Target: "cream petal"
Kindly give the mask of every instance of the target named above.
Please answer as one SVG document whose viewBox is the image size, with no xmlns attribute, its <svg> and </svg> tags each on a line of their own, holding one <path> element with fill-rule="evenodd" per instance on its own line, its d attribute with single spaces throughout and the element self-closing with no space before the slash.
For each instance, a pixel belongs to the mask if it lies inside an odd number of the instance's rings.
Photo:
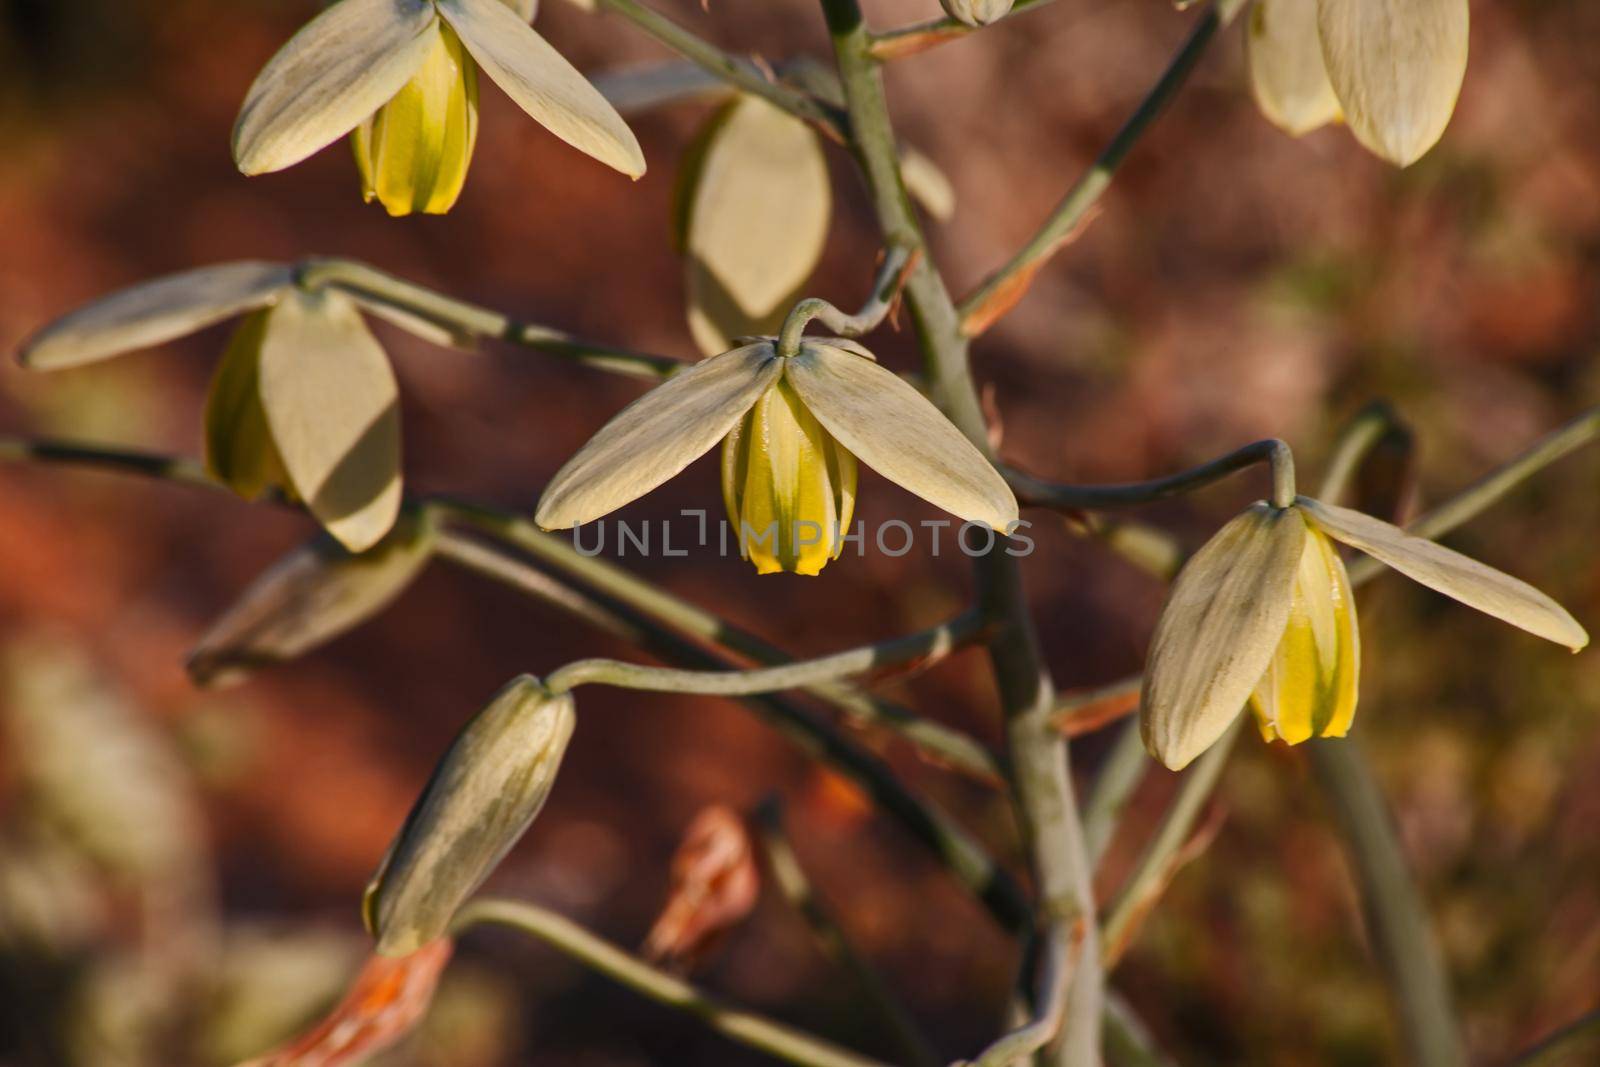
<svg viewBox="0 0 1600 1067">
<path fill-rule="evenodd" d="M 707 356 L 727 350 L 737 337 L 775 334 L 820 260 L 831 217 L 831 190 L 827 167 L 817 135 L 804 123 L 759 98 L 744 94 L 728 104 L 713 118 L 702 150 L 695 153 L 682 185 L 689 324 L 696 343 Z"/>
<path fill-rule="evenodd" d="M 563 529 L 589 522 L 655 489 L 719 442 L 781 373 L 781 365 L 770 342 L 759 342 L 715 356 L 686 368 L 632 403 L 597 432 L 558 472 L 541 495 L 535 521 L 544 529 Z"/>
<path fill-rule="evenodd" d="M 23 345 L 18 356 L 23 365 L 36 369 L 53 369 L 77 366 L 135 350 L 154 346 L 271 303 L 292 280 L 291 267 L 265 262 L 243 261 L 210 266 L 155 279 L 101 298 L 45 326 Z"/>
<path fill-rule="evenodd" d="M 354 304 L 340 293 L 291 291 L 271 312 L 260 358 L 261 400 L 278 452 L 295 490 L 322 525 L 352 552 L 364 551 L 380 539 L 393 525 L 401 499 L 399 408 L 397 386 L 388 358 L 367 328 Z"/>
<path fill-rule="evenodd" d="M 535 19 L 538 9 L 538 0 L 501 0 L 504 4 L 524 21 L 531 23 Z"/>
<path fill-rule="evenodd" d="M 325 534 L 292 552 L 261 574 L 206 632 L 188 659 L 187 670 L 198 685 L 207 686 L 222 683 L 260 666 L 294 659 L 336 638 L 379 614 L 408 587 L 429 559 L 434 541 L 434 524 L 425 514 L 404 515 L 380 542 L 361 554 L 351 554 Z"/>
<path fill-rule="evenodd" d="M 417 68 L 433 43 L 436 12 L 430 0 L 340 0 L 302 28 L 269 61 L 250 87 L 233 130 L 233 155 L 239 169 L 249 176 L 290 167 L 350 132 L 396 94 Z"/>
<path fill-rule="evenodd" d="M 955 215 L 957 196 L 954 186 L 943 170 L 928 156 L 915 147 L 904 146 L 899 154 L 902 178 L 908 194 L 936 221 L 946 222 Z"/>
<path fill-rule="evenodd" d="M 887 369 L 827 342 L 805 342 L 799 354 L 788 361 L 785 375 L 825 429 L 859 460 L 910 492 L 967 521 L 982 522 L 1003 533 L 1018 520 L 1018 504 L 1009 486 L 982 453 L 922 394 Z"/>
<path fill-rule="evenodd" d="M 557 137 L 601 162 L 637 179 L 646 171 L 645 159 L 634 135 L 609 102 L 557 50 L 499 0 L 438 0 L 438 8 L 485 73 L 522 109 Z"/>
<path fill-rule="evenodd" d="M 1370 555 L 1421 584 L 1530 633 L 1578 651 L 1590 640 L 1584 628 L 1553 599 L 1522 581 L 1436 543 L 1413 535 L 1364 513 L 1301 497 L 1297 502 L 1323 531 L 1333 538 Z"/>
<path fill-rule="evenodd" d="M 1309 532 L 1297 509 L 1276 509 L 1260 502 L 1224 526 L 1183 568 L 1170 590 L 1152 639 L 1141 695 L 1141 729 L 1149 752 L 1172 770 L 1180 770 L 1219 739 L 1237 717 L 1270 664 L 1289 619 L 1294 582 Z"/>
<path fill-rule="evenodd" d="M 1469 17 L 1468 0 L 1317 0 L 1319 32 L 1326 68 L 1352 132 L 1365 147 L 1393 164 L 1406 167 L 1438 142 L 1452 115 L 1467 66 Z"/>
<path fill-rule="evenodd" d="M 1256 0 L 1246 25 L 1246 50 L 1253 95 L 1261 111 L 1273 124 L 1293 136 L 1301 136 L 1340 118 L 1340 107 L 1324 63 L 1317 25 L 1317 0 Z"/>
</svg>

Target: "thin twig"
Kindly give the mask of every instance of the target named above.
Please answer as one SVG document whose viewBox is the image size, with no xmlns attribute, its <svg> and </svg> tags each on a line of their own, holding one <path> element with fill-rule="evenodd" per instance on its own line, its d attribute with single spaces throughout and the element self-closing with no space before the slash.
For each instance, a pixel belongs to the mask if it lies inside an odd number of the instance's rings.
<svg viewBox="0 0 1600 1067">
<path fill-rule="evenodd" d="M 1088 918 L 1079 916 L 1073 918 L 1061 917 L 1049 923 L 1043 933 L 1043 941 L 1038 963 L 1037 984 L 1033 999 L 1035 1005 L 1033 1017 L 993 1042 L 968 1064 L 958 1067 L 1010 1067 L 1027 1059 L 1046 1047 L 1060 1034 L 1066 1014 L 1073 976 L 1079 959 Z"/>
<path fill-rule="evenodd" d="M 893 308 L 908 275 L 921 251 L 892 246 L 887 252 L 875 278 L 870 297 L 857 314 L 847 314 L 829 302 L 819 298 L 810 298 L 800 301 L 787 315 L 782 325 L 777 350 L 779 355 L 788 357 L 796 354 L 806 326 L 813 321 L 821 322 L 836 337 L 853 338 L 862 336 L 881 324 Z"/>
<path fill-rule="evenodd" d="M 887 1067 L 881 1063 L 789 1026 L 745 1010 L 734 1008 L 680 979 L 658 969 L 602 939 L 564 917 L 532 904 L 511 900 L 482 898 L 468 903 L 457 915 L 452 929 L 458 934 L 480 924 L 500 925 L 530 935 L 593 970 L 657 1002 L 687 1012 L 718 1033 L 787 1062 L 808 1067 Z"/>
<path fill-rule="evenodd" d="M 1295 498 L 1295 473 L 1292 453 L 1287 444 L 1277 439 L 1265 439 L 1242 447 L 1222 457 L 1169 476 L 1140 482 L 1103 485 L 1073 485 L 1049 482 L 1010 468 L 1002 471 L 1024 505 L 1069 511 L 1094 510 L 1138 506 L 1194 491 L 1256 464 L 1268 463 L 1272 474 L 1272 500 L 1276 507 L 1289 507 Z"/>
<path fill-rule="evenodd" d="M 963 323 L 981 321 L 987 324 L 999 316 L 988 312 L 991 302 L 1002 296 L 1014 303 L 1021 295 L 1012 283 L 1015 278 L 1030 276 L 1060 247 L 1102 196 L 1125 157 L 1184 84 L 1216 34 L 1234 18 L 1243 5 L 1243 0 L 1214 0 L 1170 62 L 1164 73 L 1088 170 L 1068 192 L 1032 238 L 1007 263 L 988 277 L 975 291 L 960 302 L 959 310 Z"/>
<path fill-rule="evenodd" d="M 775 797 L 761 804 L 755 816 L 770 876 L 790 906 L 803 918 L 824 953 L 837 965 L 849 972 L 909 1061 L 922 1067 L 932 1067 L 940 1062 L 926 1036 L 876 969 L 856 950 L 845 931 L 817 895 L 784 828 L 781 804 Z"/>
</svg>

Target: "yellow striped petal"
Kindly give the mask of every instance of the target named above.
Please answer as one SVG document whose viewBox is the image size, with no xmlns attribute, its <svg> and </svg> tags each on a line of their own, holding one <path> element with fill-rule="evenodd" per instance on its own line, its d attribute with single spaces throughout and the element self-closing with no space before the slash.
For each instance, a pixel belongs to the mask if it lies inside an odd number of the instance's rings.
<svg viewBox="0 0 1600 1067">
<path fill-rule="evenodd" d="M 1342 737 L 1348 732 L 1357 703 L 1359 671 L 1359 637 L 1354 602 L 1346 570 L 1329 538 L 1311 523 L 1296 573 L 1289 617 L 1281 640 L 1250 702 L 1266 738 L 1297 744 L 1314 737 Z"/>
<path fill-rule="evenodd" d="M 1259 502 L 1224 526 L 1183 568 L 1170 590 L 1155 631 L 1145 669 L 1140 708 L 1142 734 L 1150 754 L 1173 770 L 1181 769 L 1212 745 L 1232 724 L 1266 670 L 1285 631 L 1293 600 L 1293 587 L 1307 537 L 1307 527 L 1297 508 L 1277 509 Z"/>
<path fill-rule="evenodd" d="M 204 412 L 205 458 L 208 471 L 244 499 L 255 499 L 269 489 L 287 487 L 288 478 L 271 436 L 260 399 L 259 372 L 261 351 L 271 310 L 254 311 L 239 325 L 213 375 Z"/>
<path fill-rule="evenodd" d="M 1441 138 L 1453 112 L 1467 66 L 1469 17 L 1468 0 L 1317 0 L 1319 34 L 1327 72 L 1352 132 L 1365 147 L 1387 161 L 1403 167 L 1417 160 Z"/>
</svg>

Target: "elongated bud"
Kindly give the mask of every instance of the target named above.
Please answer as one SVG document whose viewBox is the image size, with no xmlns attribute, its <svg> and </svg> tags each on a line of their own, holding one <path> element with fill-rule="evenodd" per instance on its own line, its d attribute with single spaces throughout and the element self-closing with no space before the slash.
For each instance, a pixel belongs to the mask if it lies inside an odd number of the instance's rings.
<svg viewBox="0 0 1600 1067">
<path fill-rule="evenodd" d="M 1012 10 L 1013 0 L 941 0 L 941 5 L 949 16 L 969 26 L 977 27 L 987 25 L 1004 17 Z"/>
<path fill-rule="evenodd" d="M 477 66 L 450 25 L 440 22 L 433 31 L 436 40 L 414 75 L 394 97 L 350 135 L 366 201 L 378 200 L 392 217 L 418 213 L 440 214 L 450 211 L 463 188 L 475 145 L 478 117 Z"/>
<path fill-rule="evenodd" d="M 549 794 L 576 721 L 571 695 L 552 695 L 533 676 L 523 675 L 509 683 L 462 731 L 439 764 L 368 887 L 363 902 L 363 918 L 382 956 L 407 955 L 444 934 L 457 910 L 483 882 L 535 818 Z"/>
<path fill-rule="evenodd" d="M 202 637 L 186 666 L 197 685 L 212 685 L 231 680 L 256 667 L 290 660 L 319 647 L 377 615 L 405 590 L 431 557 L 436 525 L 427 513 L 405 512 L 381 542 L 361 554 L 352 554 L 327 535 L 321 535 L 284 557 L 261 575 Z"/>
<path fill-rule="evenodd" d="M 788 383 L 782 379 L 766 391 L 724 441 L 722 479 L 725 504 L 743 554 L 763 574 L 786 571 L 815 576 L 842 548 L 842 532 L 848 528 L 854 508 L 858 472 L 855 458 L 826 431 Z"/>
</svg>

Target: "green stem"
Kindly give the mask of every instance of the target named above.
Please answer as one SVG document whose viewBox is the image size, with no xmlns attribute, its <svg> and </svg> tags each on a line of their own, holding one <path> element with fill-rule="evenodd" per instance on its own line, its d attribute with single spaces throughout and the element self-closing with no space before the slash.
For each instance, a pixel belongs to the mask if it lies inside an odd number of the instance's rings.
<svg viewBox="0 0 1600 1067">
<path fill-rule="evenodd" d="M 541 531 L 528 519 L 464 502 L 436 500 L 432 503 L 451 519 L 512 544 L 541 562 L 577 577 L 595 589 L 686 635 L 719 645 L 761 664 L 778 665 L 793 662 L 793 657 L 763 639 L 694 604 L 641 579 L 608 561 L 579 553 L 569 542 Z M 829 682 L 807 687 L 808 692 L 836 707 L 855 723 L 897 732 L 936 762 L 982 781 L 997 782 L 1004 774 L 993 754 L 970 735 L 930 720 L 849 684 Z"/>
<path fill-rule="evenodd" d="M 1374 949 L 1394 995 L 1411 1062 L 1419 1067 L 1457 1067 L 1466 1062 L 1465 1051 L 1456 1021 L 1449 983 L 1423 900 L 1412 879 L 1385 800 L 1360 750 L 1348 739 L 1341 743 L 1312 744 L 1307 755 L 1328 799 L 1355 876 Z"/>
<path fill-rule="evenodd" d="M 869 51 L 876 60 L 888 60 L 921 51 L 989 27 L 972 26 L 951 17 L 944 17 L 872 34 Z M 1052 0 L 1017 0 L 1004 18 L 988 25 L 993 26 L 1030 11 L 1042 8 Z"/>
<path fill-rule="evenodd" d="M 1084 919 L 1082 962 L 1075 968 L 1060 1052 L 1071 1067 L 1092 1067 L 1098 1060 L 1102 985 L 1092 886 L 1068 767 L 1066 742 L 1048 723 L 1055 692 L 1028 611 L 1017 561 L 1000 546 L 975 561 L 982 611 L 993 627 L 988 646 L 1005 719 L 1016 796 L 1037 890 L 1039 922 L 1047 928 Z M 926 250 L 919 223 L 905 190 L 878 65 L 871 54 L 871 39 L 856 0 L 822 0 L 849 112 L 855 149 L 885 241 L 914 252 Z M 988 452 L 987 426 L 972 376 L 957 312 L 942 277 L 925 254 L 918 257 L 906 281 L 907 302 L 919 342 L 932 398 L 976 447 Z"/>
<path fill-rule="evenodd" d="M 1387 402 L 1376 401 L 1367 405 L 1349 420 L 1338 435 L 1326 466 L 1317 498 L 1323 502 L 1337 504 L 1345 495 L 1365 459 L 1384 438 L 1401 430 L 1398 416 Z"/>
<path fill-rule="evenodd" d="M 691 693 L 705 695 L 752 695 L 805 687 L 865 673 L 873 669 L 917 659 L 940 659 L 967 643 L 980 629 L 984 620 L 975 611 L 915 634 L 779 666 L 743 670 L 697 671 L 655 667 L 596 657 L 573 662 L 550 673 L 545 680 L 546 689 L 558 694 L 586 684 L 668 693 Z"/>
<path fill-rule="evenodd" d="M 845 931 L 817 895 L 783 826 L 781 804 L 774 798 L 761 805 L 756 819 L 769 873 L 787 902 L 804 920 L 824 953 L 835 963 L 850 974 L 909 1062 L 924 1067 L 935 1067 L 940 1061 L 924 1034 L 878 972 L 854 947 Z"/>
<path fill-rule="evenodd" d="M 857 338 L 876 328 L 888 315 L 898 294 L 911 255 L 905 248 L 893 247 L 887 253 L 875 279 L 871 296 L 860 311 L 853 315 L 845 313 L 829 302 L 819 298 L 810 298 L 800 301 L 788 314 L 783 322 L 777 348 L 778 356 L 791 357 L 797 354 L 805 328 L 811 321 L 819 321 L 838 338 Z"/>
<path fill-rule="evenodd" d="M 962 320 L 989 303 L 1003 289 L 1035 271 L 1074 232 L 1105 191 L 1125 157 L 1183 85 L 1216 34 L 1236 16 L 1245 0 L 1214 0 L 1170 62 L 1164 73 L 1088 170 L 1069 191 L 1036 233 L 1010 261 L 991 275 L 959 305 Z"/>
<path fill-rule="evenodd" d="M 1044 1049 L 1060 1035 L 1066 1015 L 1072 986 L 1072 977 L 1080 951 L 1085 920 L 1060 917 L 1050 921 L 1044 930 L 1037 968 L 1038 974 L 1033 1000 L 1035 1006 L 1032 1018 L 1002 1036 L 986 1048 L 970 1063 L 970 1067 L 1009 1067 L 1023 1061 Z"/>
<path fill-rule="evenodd" d="M 1296 493 L 1294 460 L 1289 446 L 1279 439 L 1266 439 L 1245 446 L 1217 459 L 1171 476 L 1141 482 L 1104 485 L 1071 485 L 1052 483 L 1008 468 L 1003 471 L 1022 504 L 1061 510 L 1095 510 L 1142 505 L 1190 492 L 1220 480 L 1238 471 L 1263 462 L 1268 463 L 1272 474 L 1272 502 L 1282 509 L 1293 504 Z"/>
<path fill-rule="evenodd" d="M 1097 867 L 1104 856 L 1126 804 L 1152 765 L 1141 735 L 1139 723 L 1135 720 L 1125 725 L 1101 767 L 1086 805 L 1084 818 L 1086 847 L 1092 863 Z"/>
<path fill-rule="evenodd" d="M 747 61 L 726 52 L 637 0 L 596 0 L 596 7 L 628 20 L 660 43 L 714 75 L 744 91 L 760 97 L 780 108 L 816 126 L 837 143 L 847 142 L 847 120 L 838 110 L 795 88 L 773 81 Z"/>
<path fill-rule="evenodd" d="M 664 379 L 686 365 L 683 361 L 585 341 L 560 331 L 514 319 L 508 315 L 447 296 L 353 260 L 312 257 L 297 265 L 297 283 L 306 288 L 332 287 L 364 299 L 414 315 L 459 337 L 497 339 L 607 371 L 658 380 Z"/>
<path fill-rule="evenodd" d="M 887 1067 L 881 1063 L 784 1024 L 726 1004 L 707 993 L 636 958 L 558 914 L 525 902 L 486 898 L 469 902 L 459 913 L 452 927 L 457 934 L 477 925 L 490 924 L 511 928 L 533 937 L 591 969 L 659 1003 L 691 1014 L 710 1028 L 738 1042 L 802 1067 Z"/>
</svg>

